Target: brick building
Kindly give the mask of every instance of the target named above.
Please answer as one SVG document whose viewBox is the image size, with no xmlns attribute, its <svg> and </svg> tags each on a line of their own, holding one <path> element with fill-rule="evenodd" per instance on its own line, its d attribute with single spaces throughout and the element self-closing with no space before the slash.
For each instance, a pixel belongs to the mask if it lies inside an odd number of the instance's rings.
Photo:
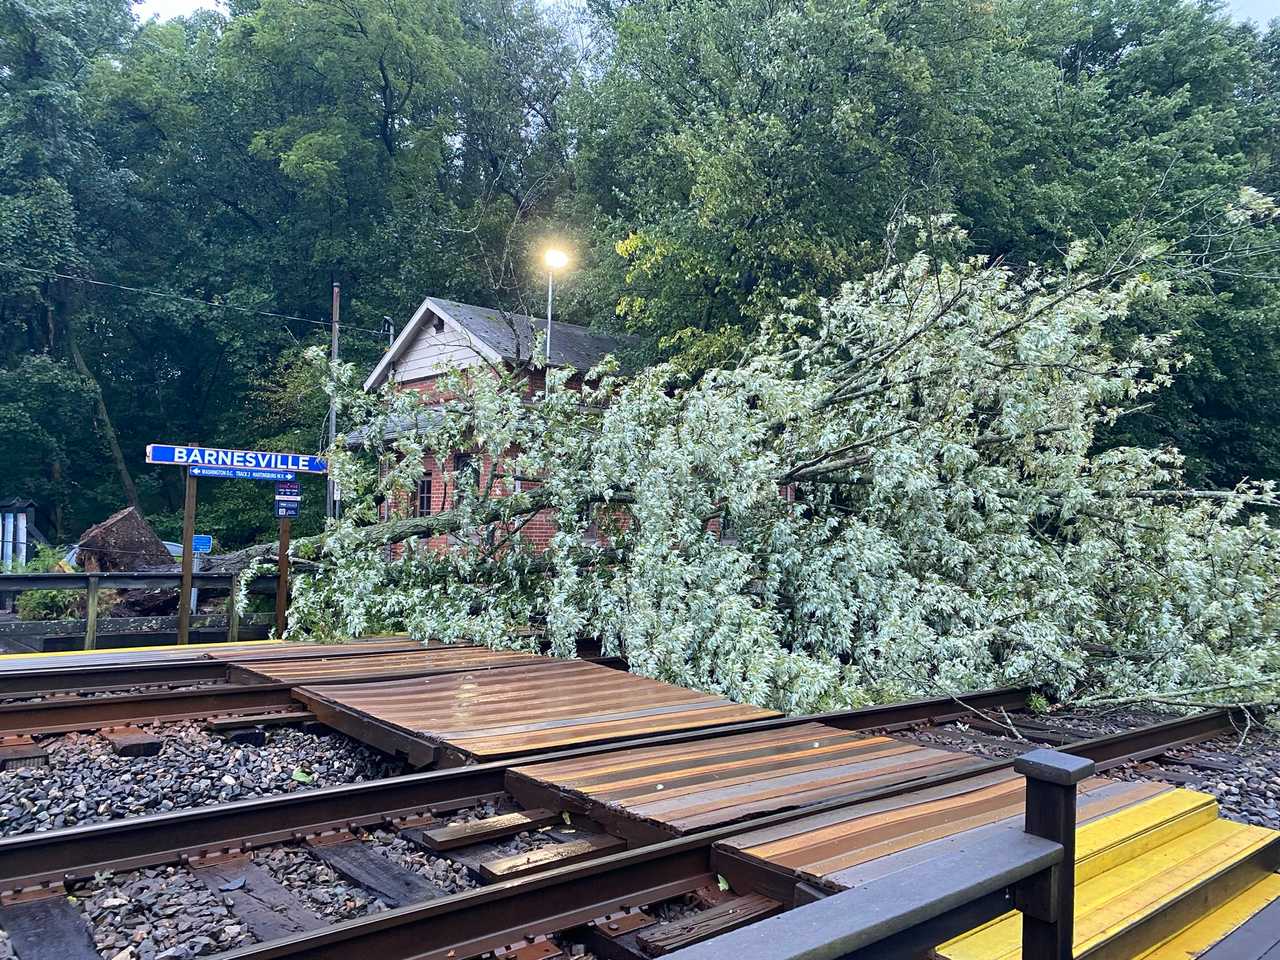
<svg viewBox="0 0 1280 960">
<path fill-rule="evenodd" d="M 538 334 L 547 332 L 547 320 L 428 296 L 364 382 L 365 391 L 377 390 L 390 381 L 397 389 L 412 389 L 437 397 L 440 378 L 452 371 L 473 369 L 483 376 L 495 365 L 523 371 L 530 397 L 545 388 L 543 370 L 526 368 Z M 416 494 L 406 503 L 385 504 L 383 510 L 384 520 L 389 514 L 427 516 L 451 507 L 454 495 L 454 476 L 470 469 L 476 482 L 486 484 L 495 464 L 468 451 L 457 451 L 443 464 L 428 456 Z M 608 355 L 619 355 L 637 345 L 634 338 L 612 335 L 577 325 L 553 321 L 549 338 L 549 365 L 579 371 L 568 381 L 571 389 L 580 388 L 583 375 Z M 520 535 L 538 547 L 544 547 L 555 530 L 552 517 L 545 513 L 534 516 L 521 528 Z M 537 487 L 538 479 L 500 475 L 493 487 L 499 496 Z M 446 551 L 452 542 L 450 536 L 431 538 L 430 547 Z M 393 425 L 387 440 L 393 439 L 397 428 Z"/>
</svg>

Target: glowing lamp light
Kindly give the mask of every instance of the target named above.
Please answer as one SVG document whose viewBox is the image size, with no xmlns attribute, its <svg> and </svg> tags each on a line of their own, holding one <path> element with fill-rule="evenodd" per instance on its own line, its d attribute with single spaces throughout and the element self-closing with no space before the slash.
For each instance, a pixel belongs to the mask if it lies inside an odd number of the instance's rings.
<svg viewBox="0 0 1280 960">
<path fill-rule="evenodd" d="M 544 256 L 544 261 L 545 265 L 549 270 L 554 271 L 562 269 L 568 265 L 568 255 L 562 250 L 555 248 L 550 248 L 545 251 Z"/>
</svg>

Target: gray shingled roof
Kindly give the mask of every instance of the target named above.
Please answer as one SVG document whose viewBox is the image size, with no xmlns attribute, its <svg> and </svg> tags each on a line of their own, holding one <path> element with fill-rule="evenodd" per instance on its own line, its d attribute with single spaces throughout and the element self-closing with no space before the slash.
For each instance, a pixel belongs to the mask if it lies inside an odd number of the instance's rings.
<svg viewBox="0 0 1280 960">
<path fill-rule="evenodd" d="M 395 416 L 389 417 L 383 431 L 383 442 L 387 443 L 416 430 L 423 430 L 439 424 L 442 415 L 432 412 L 422 411 L 412 416 Z M 367 428 L 359 428 L 346 434 L 346 445 L 348 449 L 358 449 L 366 443 Z"/>
<path fill-rule="evenodd" d="M 504 314 L 497 310 L 436 298 L 429 298 L 430 302 L 437 305 L 454 321 L 505 359 L 512 360 L 526 360 L 530 357 L 536 333 L 546 333 L 546 320 L 513 313 Z M 570 366 L 583 371 L 589 370 L 610 354 L 618 355 L 621 351 L 639 344 L 637 337 L 607 333 L 553 319 L 549 363 L 554 366 Z"/>
</svg>

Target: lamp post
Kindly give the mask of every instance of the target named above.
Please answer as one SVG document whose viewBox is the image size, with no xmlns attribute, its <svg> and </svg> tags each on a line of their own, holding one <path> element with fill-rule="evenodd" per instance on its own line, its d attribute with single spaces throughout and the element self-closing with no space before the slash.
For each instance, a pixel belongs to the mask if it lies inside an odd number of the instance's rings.
<svg viewBox="0 0 1280 960">
<path fill-rule="evenodd" d="M 545 347 L 545 365 L 550 366 L 552 330 L 552 320 L 554 281 L 555 272 L 564 268 L 568 262 L 568 256 L 564 251 L 557 248 L 548 248 L 544 254 L 544 263 L 548 272 L 547 325 Z"/>
</svg>

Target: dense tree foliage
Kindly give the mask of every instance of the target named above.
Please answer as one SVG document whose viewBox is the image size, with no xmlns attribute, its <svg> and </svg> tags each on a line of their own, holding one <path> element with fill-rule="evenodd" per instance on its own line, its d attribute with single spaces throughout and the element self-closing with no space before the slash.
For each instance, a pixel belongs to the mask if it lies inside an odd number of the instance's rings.
<svg viewBox="0 0 1280 960">
<path fill-rule="evenodd" d="M 1014 267 L 1060 264 L 1073 240 L 1091 241 L 1087 270 L 1104 271 L 1119 252 L 1197 237 L 1223 256 L 1151 263 L 1173 295 L 1136 303 L 1105 332 L 1117 344 L 1178 329 L 1191 360 L 1148 407 L 1109 429 L 1108 442 L 1177 443 L 1193 480 L 1222 487 L 1280 473 L 1280 332 L 1276 227 L 1261 225 L 1226 248 L 1204 226 L 1245 185 L 1273 195 L 1280 186 L 1280 33 L 1232 23 L 1215 5 L 1191 0 L 1002 1 L 930 0 L 601 0 L 560 8 L 525 0 L 350 0 L 244 0 L 168 22 L 136 23 L 123 0 L 0 0 L 0 361 L 10 428 L 0 435 L 0 495 L 27 494 L 42 502 L 41 524 L 65 539 L 134 498 L 167 534 L 178 524 L 180 477 L 142 464 L 143 445 L 154 440 L 318 449 L 326 400 L 299 360 L 304 346 L 323 340 L 332 282 L 343 287 L 344 355 L 367 368 L 382 347 L 383 317 L 402 323 L 425 293 L 523 308 L 539 302 L 535 250 L 550 235 L 571 244 L 576 262 L 561 299 L 566 318 L 638 331 L 690 376 L 741 360 L 780 306 L 809 317 L 844 284 L 922 248 L 947 259 L 976 252 Z M 265 490 L 207 483 L 201 523 L 229 546 L 258 539 L 270 528 Z M 896 231 L 906 215 L 955 217 L 967 240 Z"/>
<path fill-rule="evenodd" d="M 526 404 L 518 382 L 483 373 L 455 377 L 454 396 L 438 413 L 415 391 L 368 397 L 345 367 L 346 406 L 378 438 L 391 418 L 421 426 L 396 440 L 396 465 L 385 470 L 382 447 L 335 458 L 345 486 L 360 494 L 355 511 L 302 553 L 320 564 L 295 599 L 290 627 L 311 636 L 408 628 L 415 635 L 512 645 L 544 625 L 554 650 L 569 656 L 585 635 L 649 675 L 793 711 L 1009 683 L 1041 682 L 1063 697 L 1148 697 L 1175 704 L 1272 700 L 1280 688 L 1280 530 L 1263 515 L 1280 507 L 1271 482 L 1207 491 L 1187 486 L 1177 450 L 1105 443 L 1102 433 L 1169 385 L 1178 355 L 1175 336 L 1137 336 L 1113 347 L 1103 331 L 1136 302 L 1169 294 L 1136 263 L 1108 276 L 1017 271 L 975 259 L 948 266 L 922 254 L 847 286 L 812 317 L 786 314 L 764 322 L 742 365 L 709 368 L 691 385 L 671 363 L 619 382 L 607 376 L 582 402 L 557 373 L 545 394 Z M 446 475 L 453 508 L 434 516 L 370 525 L 375 504 L 413 490 L 427 452 L 439 458 L 458 448 L 477 451 L 498 470 Z M 375 543 L 443 532 L 457 542 L 447 553 L 411 548 L 388 564 Z M 559 531 L 544 554 L 519 534 L 524 521 L 538 510 L 553 511 Z M 539 488 L 510 495 L 512 476 L 540 478 Z M 1077 268 L 1086 251 L 1078 244 L 1067 262 Z"/>
</svg>

